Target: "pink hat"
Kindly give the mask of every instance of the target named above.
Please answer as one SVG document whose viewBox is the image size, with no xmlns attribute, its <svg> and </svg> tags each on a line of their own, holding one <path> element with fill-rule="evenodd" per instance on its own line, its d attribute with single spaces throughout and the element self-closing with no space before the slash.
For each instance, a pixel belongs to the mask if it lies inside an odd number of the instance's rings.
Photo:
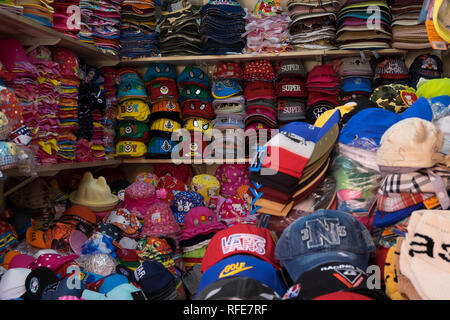
<svg viewBox="0 0 450 320">
<path fill-rule="evenodd" d="M 80 298 L 76 296 L 65 295 L 67 296 L 62 296 L 57 299 L 60 300 L 85 300 L 84 298 Z"/>
<path fill-rule="evenodd" d="M 76 230 L 74 230 L 70 235 L 69 240 L 70 246 L 72 250 L 75 254 L 82 255 L 82 246 L 88 239 L 88 238 L 83 232 Z"/>
<path fill-rule="evenodd" d="M 14 69 L 16 62 L 29 62 L 27 57 L 24 49 L 21 43 L 17 39 L 13 38 L 8 38 L 0 40 L 0 59 L 7 70 L 11 72 Z"/>
<path fill-rule="evenodd" d="M 157 202 L 160 202 L 157 196 L 156 190 L 154 185 L 142 180 L 140 180 L 133 183 L 125 189 L 125 194 L 123 204 L 122 202 L 121 207 L 128 210 L 137 216 L 138 218 L 143 219 L 149 206 Z"/>
<path fill-rule="evenodd" d="M 144 224 L 143 228 L 141 232 L 141 236 L 152 236 L 159 237 L 164 236 L 170 234 L 178 234 L 181 230 L 179 225 L 176 221 L 172 211 L 169 205 L 165 202 L 161 202 L 152 205 L 148 208 L 147 212 L 144 218 Z"/>
<path fill-rule="evenodd" d="M 26 254 L 18 254 L 11 259 L 8 269 L 17 268 L 30 268 L 30 266 L 34 263 L 35 259 L 33 256 Z"/>
<path fill-rule="evenodd" d="M 237 197 L 230 197 L 223 202 L 219 210 L 219 219 L 229 227 L 230 226 L 236 224 L 243 223 L 256 224 L 256 219 L 255 215 L 251 215 L 247 207 L 245 201 Z"/>
<path fill-rule="evenodd" d="M 159 177 L 155 174 L 150 172 L 142 172 L 136 176 L 135 181 L 143 181 L 151 184 L 156 187 L 157 186 L 159 181 Z"/>
<path fill-rule="evenodd" d="M 249 176 L 249 167 L 245 164 L 221 164 L 217 169 L 215 173 L 215 177 L 220 181 L 222 192 L 221 190 L 222 195 L 227 196 L 237 196 L 237 188 L 243 185 L 250 184 L 248 176 Z"/>
<path fill-rule="evenodd" d="M 70 255 L 66 256 L 63 256 L 59 254 L 41 254 L 31 266 L 31 270 L 37 269 L 39 267 L 46 267 L 54 271 L 58 269 L 66 263 L 70 262 L 74 260 L 79 257 L 77 254 Z"/>
<path fill-rule="evenodd" d="M 216 215 L 208 208 L 203 206 L 199 206 L 192 209 L 186 214 L 184 222 L 184 229 L 181 234 L 180 240 L 185 240 L 190 239 L 198 235 L 203 234 L 207 234 L 213 232 L 217 232 L 227 227 L 225 225 L 217 221 Z"/>
</svg>

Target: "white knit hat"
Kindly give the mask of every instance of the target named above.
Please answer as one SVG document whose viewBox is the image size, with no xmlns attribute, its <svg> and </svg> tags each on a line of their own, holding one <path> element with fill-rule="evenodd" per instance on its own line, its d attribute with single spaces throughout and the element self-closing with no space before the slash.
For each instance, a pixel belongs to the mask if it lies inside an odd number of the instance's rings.
<svg viewBox="0 0 450 320">
<path fill-rule="evenodd" d="M 441 153 L 444 141 L 444 137 L 441 131 L 432 122 L 418 118 L 408 118 L 398 122 L 389 128 L 383 135 L 380 142 L 380 146 L 377 152 L 377 162 L 378 166 L 398 167 L 425 168 L 430 168 L 434 166 L 438 163 L 444 163 L 450 159 L 446 159 L 445 155 Z"/>
</svg>

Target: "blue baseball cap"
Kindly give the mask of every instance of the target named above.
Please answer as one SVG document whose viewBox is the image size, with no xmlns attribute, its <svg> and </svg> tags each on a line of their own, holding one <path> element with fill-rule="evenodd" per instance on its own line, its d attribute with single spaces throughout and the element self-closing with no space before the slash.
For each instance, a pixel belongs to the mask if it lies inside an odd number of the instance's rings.
<svg viewBox="0 0 450 320">
<path fill-rule="evenodd" d="M 391 126 L 400 121 L 409 118 L 415 117 L 430 121 L 432 120 L 433 116 L 432 110 L 428 100 L 422 97 L 400 114 L 381 108 L 370 108 L 362 110 L 352 117 L 347 123 L 345 127 L 341 130 L 338 142 L 348 145 L 365 149 L 367 149 L 367 142 L 370 142 L 371 146 L 375 145 L 378 148 L 380 144 L 381 137 Z"/>
<path fill-rule="evenodd" d="M 148 145 L 147 152 L 150 155 L 161 155 L 159 156 L 166 155 L 171 155 L 172 151 L 178 149 L 178 143 L 177 141 L 173 141 L 169 138 L 154 136 L 150 141 Z"/>
<path fill-rule="evenodd" d="M 82 280 L 76 281 L 75 276 L 73 277 L 67 277 L 55 283 L 50 284 L 43 290 L 42 295 L 42 300 L 58 300 L 59 297 L 66 296 L 72 296 L 81 297 L 83 292 L 86 288 L 86 277 Z"/>
<path fill-rule="evenodd" d="M 129 283 L 125 283 L 118 286 L 113 289 L 105 294 L 90 290 L 85 289 L 82 293 L 81 299 L 82 298 L 86 300 L 137 300 L 137 299 L 141 300 L 145 300 L 145 294 L 139 289 L 133 285 Z M 140 298 L 136 298 L 136 293 L 137 293 Z"/>
<path fill-rule="evenodd" d="M 342 211 L 321 209 L 309 215 L 301 217 L 295 221 L 284 230 L 275 248 L 275 256 L 286 269 L 292 280 L 295 281 L 305 272 L 323 264 L 333 262 L 349 263 L 363 270 L 366 270 L 369 258 L 371 252 L 375 251 L 375 244 L 367 228 L 357 219 L 351 215 Z"/>
<path fill-rule="evenodd" d="M 157 63 L 155 64 L 151 64 L 146 71 L 145 75 L 144 76 L 144 82 L 146 83 L 154 80 L 161 79 L 171 79 L 176 80 L 176 74 L 174 66 L 172 64 L 162 63 Z"/>
<path fill-rule="evenodd" d="M 213 84 L 212 93 L 213 97 L 217 99 L 222 99 L 229 98 L 236 95 L 240 94 L 243 90 L 241 85 L 240 85 L 238 81 L 229 79 L 223 79 L 221 80 L 215 80 Z"/>
<path fill-rule="evenodd" d="M 275 291 L 281 296 L 286 292 L 287 288 L 280 275 L 278 270 L 271 264 L 261 259 L 247 255 L 241 255 L 237 254 L 223 259 L 205 271 L 202 276 L 197 291 L 198 293 L 211 284 L 222 279 L 236 277 L 248 277 L 259 281 L 265 284 Z"/>
<path fill-rule="evenodd" d="M 369 93 L 373 92 L 372 91 L 372 86 L 371 79 L 358 77 L 352 77 L 343 80 L 341 88 L 343 92 L 348 92 L 361 91 Z"/>
</svg>

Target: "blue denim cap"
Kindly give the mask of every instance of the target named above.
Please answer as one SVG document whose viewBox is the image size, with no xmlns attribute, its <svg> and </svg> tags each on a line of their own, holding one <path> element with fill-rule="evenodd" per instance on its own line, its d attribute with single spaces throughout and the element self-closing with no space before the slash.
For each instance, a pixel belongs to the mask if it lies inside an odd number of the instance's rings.
<svg viewBox="0 0 450 320">
<path fill-rule="evenodd" d="M 351 264 L 363 270 L 366 270 L 370 254 L 375 250 L 375 245 L 371 236 L 367 228 L 353 216 L 345 212 L 341 211 L 321 209 L 311 214 L 301 217 L 295 221 L 284 230 L 276 246 L 275 253 L 275 258 L 279 260 L 286 269 L 292 280 L 295 281 L 305 272 L 323 264 L 331 262 L 339 262 Z"/>
<path fill-rule="evenodd" d="M 222 260 L 206 270 L 202 276 L 197 291 L 198 293 L 213 282 L 226 278 L 237 277 L 248 277 L 259 281 L 267 285 L 281 296 L 285 293 L 287 289 L 286 286 L 277 270 L 269 263 L 261 259 L 247 255 L 241 255 L 233 255 Z"/>
</svg>

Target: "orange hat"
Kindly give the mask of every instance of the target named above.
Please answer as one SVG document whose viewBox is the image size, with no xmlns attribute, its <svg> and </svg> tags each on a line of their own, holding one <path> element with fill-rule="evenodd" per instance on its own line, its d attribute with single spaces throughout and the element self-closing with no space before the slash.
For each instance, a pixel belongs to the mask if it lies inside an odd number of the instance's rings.
<svg viewBox="0 0 450 320">
<path fill-rule="evenodd" d="M 20 254 L 20 252 L 13 250 L 11 250 L 7 252 L 4 257 L 3 263 L 1 264 L 2 266 L 3 267 L 8 270 L 9 268 L 9 264 L 13 257 L 19 254 Z"/>
<path fill-rule="evenodd" d="M 77 219 L 80 218 L 86 222 L 93 224 L 96 224 L 96 215 L 88 207 L 80 205 L 74 205 L 66 210 L 62 215 L 59 221 L 64 222 L 66 222 L 63 220 L 68 220 L 69 216 L 71 218 Z"/>
<path fill-rule="evenodd" d="M 46 249 L 47 248 L 46 244 L 44 240 L 44 232 L 40 230 L 36 230 L 33 222 L 32 224 L 26 231 L 26 240 L 31 246 L 42 249 Z"/>
</svg>

